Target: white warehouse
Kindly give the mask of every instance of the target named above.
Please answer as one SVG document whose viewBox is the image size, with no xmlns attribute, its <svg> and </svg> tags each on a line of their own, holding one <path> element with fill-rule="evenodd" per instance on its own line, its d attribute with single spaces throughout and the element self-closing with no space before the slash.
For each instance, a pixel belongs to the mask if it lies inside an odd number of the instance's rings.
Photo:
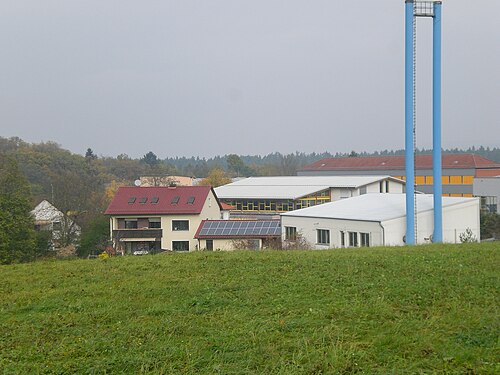
<svg viewBox="0 0 500 375">
<path fill-rule="evenodd" d="M 296 241 L 299 236 L 314 248 L 319 249 L 346 247 L 375 246 L 391 246 L 404 245 L 404 238 L 406 231 L 406 217 L 405 194 L 380 194 L 372 193 L 281 214 L 282 226 L 282 239 L 284 243 Z M 460 243 L 460 236 L 469 228 L 478 241 L 480 237 L 480 198 L 443 197 L 443 242 L 450 243 Z M 432 239 L 433 227 L 433 195 L 416 194 L 417 208 L 417 244 L 430 243 Z"/>
</svg>

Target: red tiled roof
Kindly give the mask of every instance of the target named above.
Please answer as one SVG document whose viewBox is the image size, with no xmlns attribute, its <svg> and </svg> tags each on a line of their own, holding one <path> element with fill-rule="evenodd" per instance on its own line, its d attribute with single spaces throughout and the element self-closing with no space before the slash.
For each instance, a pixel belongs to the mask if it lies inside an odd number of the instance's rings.
<svg viewBox="0 0 500 375">
<path fill-rule="evenodd" d="M 226 211 L 230 210 L 234 210 L 235 208 L 234 206 L 227 204 L 223 202 L 220 202 L 221 208 L 221 209 Z"/>
<path fill-rule="evenodd" d="M 362 157 L 326 158 L 306 166 L 300 169 L 302 171 L 339 170 L 384 170 L 399 169 L 404 170 L 405 166 L 405 156 Z M 473 168 L 477 169 L 481 168 L 500 168 L 500 164 L 475 154 L 443 154 L 442 159 L 442 168 Z M 432 155 L 416 155 L 416 169 L 432 169 Z"/>
<path fill-rule="evenodd" d="M 180 186 L 176 187 L 120 187 L 105 212 L 106 215 L 129 214 L 145 215 L 156 214 L 199 214 L 201 211 L 209 193 L 212 189 L 208 186 Z M 191 203 L 187 202 L 193 198 L 195 200 Z M 216 204 L 220 205 L 216 197 Z M 175 202 L 178 196 L 178 203 Z M 157 197 L 157 203 L 155 203 Z"/>
</svg>

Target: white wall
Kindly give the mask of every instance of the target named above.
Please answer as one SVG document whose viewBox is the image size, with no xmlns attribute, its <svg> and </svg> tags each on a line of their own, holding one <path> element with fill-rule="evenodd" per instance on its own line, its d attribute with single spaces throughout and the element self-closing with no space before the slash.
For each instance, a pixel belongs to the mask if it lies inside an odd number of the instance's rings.
<svg viewBox="0 0 500 375">
<path fill-rule="evenodd" d="M 324 249 L 332 247 L 341 247 L 340 231 L 370 233 L 370 246 L 400 246 L 404 245 L 403 237 L 406 233 L 406 217 L 401 217 L 380 223 L 376 222 L 304 217 L 289 216 L 282 215 L 282 240 L 285 241 L 285 226 L 297 227 L 297 231 L 314 249 Z M 443 208 L 443 242 L 450 243 L 460 243 L 459 235 L 470 228 L 478 241 L 480 237 L 479 208 L 480 204 L 479 198 L 470 201 Z M 417 244 L 430 243 L 433 230 L 433 210 L 417 214 Z M 330 230 L 330 246 L 316 244 L 317 229 L 325 229 Z M 348 241 L 346 233 L 346 243 Z"/>
<path fill-rule="evenodd" d="M 465 203 L 462 203 L 447 207 L 443 207 L 443 242 L 448 243 L 460 243 L 460 235 L 470 228 L 478 241 L 480 237 L 479 207 L 480 203 L 479 198 Z M 385 229 L 385 244 L 389 246 L 400 245 L 404 245 L 403 238 L 406 233 L 406 217 L 396 218 L 382 223 Z M 431 236 L 434 230 L 434 223 L 433 210 L 417 214 L 417 236 L 416 240 L 417 244 L 431 243 Z"/>
<path fill-rule="evenodd" d="M 285 241 L 285 226 L 297 227 L 297 234 L 303 237 L 312 248 L 317 249 L 324 249 L 341 247 L 341 238 L 340 231 L 346 232 L 346 246 L 348 246 L 348 237 L 347 232 L 361 232 L 370 234 L 370 246 L 378 246 L 382 245 L 382 229 L 378 222 L 353 221 L 321 218 L 314 218 L 287 216 L 282 216 L 282 240 Z M 317 229 L 325 229 L 330 231 L 330 245 L 317 244 Z M 360 240 L 358 233 L 358 243 Z"/>
</svg>

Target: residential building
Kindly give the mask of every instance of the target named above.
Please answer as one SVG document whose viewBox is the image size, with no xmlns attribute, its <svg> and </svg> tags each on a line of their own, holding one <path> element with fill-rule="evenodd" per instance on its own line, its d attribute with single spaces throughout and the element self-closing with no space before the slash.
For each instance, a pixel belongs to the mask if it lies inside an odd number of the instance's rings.
<svg viewBox="0 0 500 375">
<path fill-rule="evenodd" d="M 256 250 L 266 248 L 271 248 L 279 244 L 281 237 L 281 232 L 280 219 L 275 220 L 205 220 L 201 223 L 195 236 L 198 241 L 198 248 L 208 250 L 223 250 L 252 249 Z"/>
<path fill-rule="evenodd" d="M 234 207 L 231 213 L 232 218 L 242 217 L 274 215 L 285 212 L 326 203 L 337 200 L 374 192 L 389 193 L 402 193 L 404 189 L 404 181 L 386 175 L 382 176 L 361 176 L 289 176 L 267 177 L 253 177 L 242 179 L 226 185 L 215 188 L 215 192 L 221 201 Z"/>
<path fill-rule="evenodd" d="M 123 254 L 142 254 L 164 250 L 183 251 L 190 251 L 198 249 L 198 242 L 194 236 L 202 220 L 221 219 L 221 206 L 212 188 L 205 186 L 173 186 L 169 187 L 120 187 L 104 214 L 110 216 L 110 226 L 111 236 L 115 249 Z"/>
<path fill-rule="evenodd" d="M 404 245 L 406 229 L 406 199 L 405 194 L 368 194 L 321 205 L 281 214 L 282 224 L 282 239 L 284 243 L 296 241 L 299 236 L 314 248 L 319 249 L 347 247 L 382 246 Z M 479 208 L 480 204 L 480 198 L 449 197 L 443 197 L 443 242 L 452 243 L 461 243 L 460 237 L 469 229 L 478 241 L 480 237 Z M 432 243 L 433 223 L 433 195 L 417 194 L 416 199 L 417 244 Z"/>
<path fill-rule="evenodd" d="M 405 156 L 381 156 L 379 157 L 358 157 L 326 158 L 301 168 L 298 172 L 298 176 L 332 176 L 385 174 L 405 180 Z M 442 184 L 443 196 L 473 197 L 473 186 L 475 178 L 500 175 L 500 164 L 475 154 L 467 154 L 442 154 Z M 417 155 L 415 159 L 415 182 L 419 191 L 429 194 L 433 191 L 432 155 Z"/>
<path fill-rule="evenodd" d="M 46 200 L 42 200 L 31 212 L 31 214 L 34 219 L 35 225 L 35 230 L 40 231 L 50 231 L 52 234 L 52 245 L 55 249 L 62 245 L 65 246 L 71 244 L 76 244 L 81 234 L 81 227 L 72 219 L 66 215 Z"/>
</svg>

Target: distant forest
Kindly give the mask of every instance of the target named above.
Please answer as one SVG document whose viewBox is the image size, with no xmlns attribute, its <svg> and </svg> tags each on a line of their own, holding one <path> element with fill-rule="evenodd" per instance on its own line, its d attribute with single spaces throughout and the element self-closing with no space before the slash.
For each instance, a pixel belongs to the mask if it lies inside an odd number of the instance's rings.
<svg viewBox="0 0 500 375">
<path fill-rule="evenodd" d="M 149 151 L 141 158 L 134 159 L 125 154 L 112 157 L 96 155 L 90 147 L 84 155 L 72 153 L 54 142 L 36 143 L 28 143 L 17 137 L 7 138 L 0 137 L 0 154 L 15 159 L 19 167 L 30 183 L 34 204 L 46 198 L 63 211 L 78 210 L 92 215 L 102 212 L 110 198 L 118 186 L 131 184 L 141 176 L 155 176 L 180 175 L 203 178 L 216 168 L 222 170 L 229 177 L 250 176 L 294 175 L 300 167 L 324 158 L 335 157 L 401 155 L 405 150 L 387 150 L 370 153 L 365 152 L 335 153 L 326 152 L 320 153 L 308 153 L 298 152 L 289 154 L 273 153 L 263 156 L 238 155 L 232 154 L 205 159 L 198 157 L 171 157 L 160 160 L 153 151 Z M 500 163 L 500 148 L 481 147 L 464 149 L 445 149 L 444 153 L 474 153 Z M 430 150 L 418 150 L 418 153 L 430 153 Z"/>
</svg>

